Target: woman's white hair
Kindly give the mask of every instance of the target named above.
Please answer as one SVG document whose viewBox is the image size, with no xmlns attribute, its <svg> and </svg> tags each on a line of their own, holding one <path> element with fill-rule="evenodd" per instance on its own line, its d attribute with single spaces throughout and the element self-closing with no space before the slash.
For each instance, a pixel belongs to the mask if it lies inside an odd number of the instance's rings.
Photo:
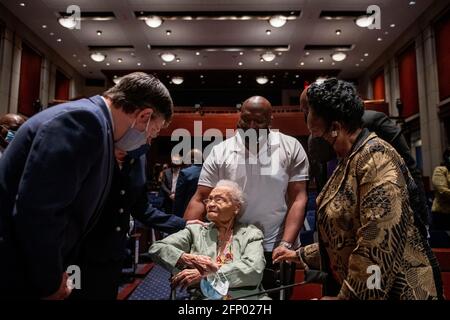
<svg viewBox="0 0 450 320">
<path fill-rule="evenodd" d="M 233 201 L 239 204 L 241 209 L 240 212 L 243 212 L 243 210 L 245 203 L 245 197 L 244 193 L 242 189 L 236 182 L 229 180 L 221 180 L 216 184 L 216 188 L 219 187 L 226 187 L 230 189 L 230 194 L 231 196 Z"/>
</svg>

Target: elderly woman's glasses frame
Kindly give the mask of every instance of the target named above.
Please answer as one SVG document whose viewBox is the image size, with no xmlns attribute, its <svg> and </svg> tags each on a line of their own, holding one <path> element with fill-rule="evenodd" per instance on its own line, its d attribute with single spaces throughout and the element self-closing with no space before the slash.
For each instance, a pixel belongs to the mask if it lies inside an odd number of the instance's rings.
<svg viewBox="0 0 450 320">
<path fill-rule="evenodd" d="M 217 204 L 220 205 L 221 205 L 228 202 L 225 198 L 218 196 L 209 198 L 203 200 L 203 202 L 205 205 L 206 206 L 213 201 Z"/>
</svg>

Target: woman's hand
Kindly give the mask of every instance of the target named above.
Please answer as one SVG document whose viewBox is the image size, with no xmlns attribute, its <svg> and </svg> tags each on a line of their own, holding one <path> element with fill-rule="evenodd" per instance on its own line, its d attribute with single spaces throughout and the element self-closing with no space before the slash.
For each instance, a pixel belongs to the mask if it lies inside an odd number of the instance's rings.
<svg viewBox="0 0 450 320">
<path fill-rule="evenodd" d="M 176 275 L 172 277 L 171 284 L 172 288 L 180 286 L 183 289 L 195 284 L 199 283 L 202 277 L 198 270 L 196 269 L 184 269 Z"/>
<path fill-rule="evenodd" d="M 296 251 L 288 249 L 287 248 L 282 246 L 278 246 L 273 252 L 273 263 L 279 263 L 283 261 L 295 262 L 299 262 L 299 260 Z"/>
<path fill-rule="evenodd" d="M 209 273 L 216 272 L 218 269 L 218 265 L 212 261 L 210 257 L 201 255 L 197 255 L 193 254 L 183 253 L 178 261 L 182 264 L 191 268 L 195 268 L 199 271 L 200 275 L 205 275 Z"/>
</svg>

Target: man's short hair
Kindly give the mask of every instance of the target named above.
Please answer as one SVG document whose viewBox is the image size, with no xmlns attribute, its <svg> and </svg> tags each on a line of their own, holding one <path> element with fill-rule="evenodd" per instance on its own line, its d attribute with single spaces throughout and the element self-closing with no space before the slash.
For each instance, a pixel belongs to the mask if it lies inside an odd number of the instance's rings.
<svg viewBox="0 0 450 320">
<path fill-rule="evenodd" d="M 152 75 L 141 72 L 135 72 L 130 74 L 123 76 L 119 82 L 114 86 L 106 91 L 103 95 L 111 100 L 114 106 L 122 108 L 124 112 L 129 114 L 134 112 L 139 109 L 151 108 L 157 113 L 163 116 L 166 121 L 167 122 L 171 120 L 173 112 L 173 102 L 168 90 L 161 81 Z"/>
</svg>

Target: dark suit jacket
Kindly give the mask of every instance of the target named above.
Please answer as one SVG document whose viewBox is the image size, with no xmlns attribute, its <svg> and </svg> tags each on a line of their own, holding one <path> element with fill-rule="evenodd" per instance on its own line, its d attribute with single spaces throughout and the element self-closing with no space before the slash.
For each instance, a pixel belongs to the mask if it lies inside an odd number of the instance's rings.
<svg viewBox="0 0 450 320">
<path fill-rule="evenodd" d="M 167 214 L 151 206 L 148 201 L 145 171 L 145 154 L 137 159 L 127 156 L 121 170 L 116 163 L 114 172 L 113 183 L 104 208 L 98 222 L 83 241 L 82 249 L 79 256 L 79 263 L 83 275 L 81 279 L 81 290 L 74 290 L 72 299 L 99 299 L 103 300 L 116 299 L 127 242 L 127 235 L 130 225 L 130 215 L 144 225 L 170 233 L 178 231 L 185 227 L 185 220 L 171 214 Z"/>
<path fill-rule="evenodd" d="M 67 103 L 49 108 L 31 118 L 22 125 L 0 161 L 0 295 L 6 294 L 10 297 L 42 297 L 50 295 L 59 288 L 62 274 L 74 260 L 79 243 L 89 228 L 94 225 L 110 187 L 113 170 L 113 134 L 110 116 L 106 105 L 100 95 Z"/>
<path fill-rule="evenodd" d="M 96 226 L 90 231 L 85 240 L 83 246 L 83 252 L 87 253 L 90 261 L 108 262 L 109 261 L 119 261 L 124 258 L 126 243 L 126 235 L 129 230 L 130 222 L 130 215 L 138 221 L 147 226 L 153 228 L 169 233 L 177 232 L 185 227 L 185 220 L 171 214 L 167 214 L 155 208 L 149 203 L 147 193 L 145 169 L 145 155 L 137 159 L 127 157 L 124 162 L 122 169 L 115 165 L 114 175 L 111 190 L 109 194 L 103 211 Z"/>
<path fill-rule="evenodd" d="M 193 165 L 180 171 L 177 182 L 174 205 L 173 206 L 173 214 L 182 217 L 187 207 L 189 202 L 195 193 L 196 191 L 199 178 L 202 167 L 201 165 Z"/>
</svg>

